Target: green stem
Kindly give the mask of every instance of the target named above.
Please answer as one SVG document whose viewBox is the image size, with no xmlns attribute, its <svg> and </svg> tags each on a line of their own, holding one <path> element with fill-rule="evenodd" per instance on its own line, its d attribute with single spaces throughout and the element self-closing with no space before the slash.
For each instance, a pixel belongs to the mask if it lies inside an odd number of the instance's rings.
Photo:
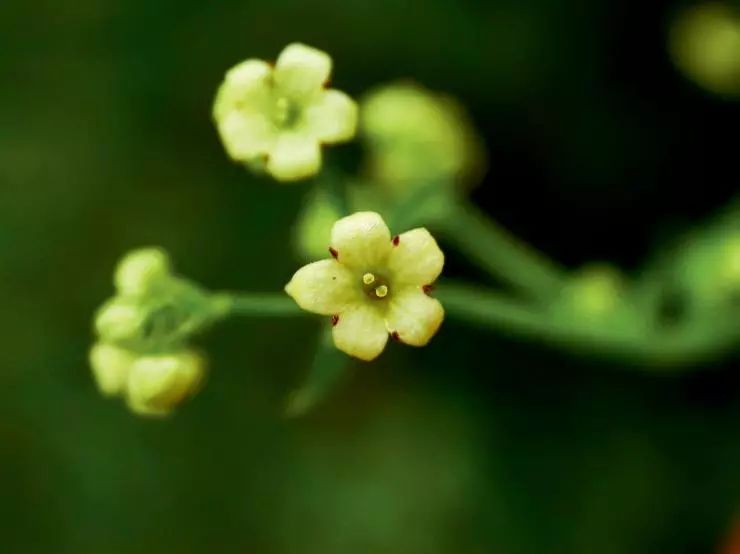
<svg viewBox="0 0 740 554">
<path fill-rule="evenodd" d="M 546 301 L 552 299 L 559 291 L 566 276 L 565 271 L 554 262 L 521 241 L 491 219 L 470 203 L 456 202 L 451 205 L 450 214 L 437 223 L 440 232 L 455 246 L 492 275 L 535 300 Z"/>
<path fill-rule="evenodd" d="M 486 290 L 467 285 L 444 283 L 436 290 L 436 295 L 444 305 L 449 316 L 469 323 L 542 341 L 576 350 L 583 350 L 652 367 L 679 367 L 691 365 L 722 354 L 736 345 L 740 333 L 729 325 L 725 330 L 709 328 L 705 325 L 688 323 L 679 327 L 661 330 L 655 329 L 642 333 L 628 333 L 603 325 L 567 325 L 561 320 L 555 321 L 545 312 L 540 312 Z"/>
<path fill-rule="evenodd" d="M 308 314 L 298 307 L 294 300 L 283 294 L 273 293 L 219 293 L 214 300 L 218 306 L 218 310 L 227 316 L 293 317 Z"/>
</svg>

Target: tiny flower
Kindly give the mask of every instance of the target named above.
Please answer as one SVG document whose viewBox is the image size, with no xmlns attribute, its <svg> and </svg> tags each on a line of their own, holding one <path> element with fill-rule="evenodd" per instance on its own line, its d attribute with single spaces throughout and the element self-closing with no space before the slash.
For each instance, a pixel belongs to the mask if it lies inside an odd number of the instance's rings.
<svg viewBox="0 0 740 554">
<path fill-rule="evenodd" d="M 118 396 L 124 392 L 128 379 L 130 370 L 136 359 L 135 354 L 125 349 L 107 343 L 99 342 L 92 347 L 89 355 L 90 363 L 98 388 L 104 396 Z"/>
<path fill-rule="evenodd" d="M 250 59 L 239 64 L 228 71 L 215 99 L 213 115 L 226 150 L 232 159 L 251 165 L 263 163 L 266 171 L 279 181 L 293 181 L 310 177 L 319 171 L 321 164 L 321 145 L 348 141 L 355 135 L 357 123 L 357 106 L 349 96 L 337 90 L 324 88 L 331 73 L 332 60 L 325 52 L 295 42 L 283 50 L 274 66 L 260 60 Z"/>
<path fill-rule="evenodd" d="M 197 392 L 202 383 L 205 372 L 205 361 L 201 356 L 191 351 L 183 351 L 175 353 L 143 356 L 137 359 L 131 367 L 127 384 L 127 397 L 130 408 L 135 412 L 142 415 L 159 416 L 167 415 L 180 403 Z"/>
<path fill-rule="evenodd" d="M 164 251 L 158 248 L 142 248 L 128 253 L 119 263 L 115 272 L 114 283 L 119 294 L 137 296 L 145 294 L 158 284 L 166 280 L 171 271 L 169 257 Z"/>
<path fill-rule="evenodd" d="M 444 315 L 442 304 L 428 295 L 431 285 L 443 270 L 444 256 L 431 234 L 425 228 L 417 228 L 392 238 L 389 230 L 379 214 L 372 212 L 359 212 L 335 222 L 332 230 L 330 252 L 333 258 L 312 263 L 297 271 L 285 289 L 301 308 L 319 314 L 332 316 L 334 342 L 336 347 L 348 354 L 367 361 L 374 359 L 383 351 L 389 336 L 401 342 L 415 346 L 426 345 L 441 325 Z"/>
</svg>

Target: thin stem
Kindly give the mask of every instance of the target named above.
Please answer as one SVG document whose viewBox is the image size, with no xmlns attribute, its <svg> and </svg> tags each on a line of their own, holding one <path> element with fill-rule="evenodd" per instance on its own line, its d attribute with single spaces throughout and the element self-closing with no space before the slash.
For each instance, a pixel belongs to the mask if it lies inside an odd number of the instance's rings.
<svg viewBox="0 0 740 554">
<path fill-rule="evenodd" d="M 450 206 L 450 215 L 437 223 L 440 232 L 457 247 L 490 274 L 535 300 L 550 300 L 557 294 L 565 277 L 565 271 L 554 262 L 518 239 L 483 213 L 470 203 L 456 202 Z"/>
<path fill-rule="evenodd" d="M 224 316 L 233 316 L 294 317 L 308 313 L 301 310 L 291 298 L 284 294 L 272 293 L 219 293 L 215 300 L 218 304 Z"/>
<path fill-rule="evenodd" d="M 568 325 L 562 320 L 555 321 L 545 312 L 540 312 L 486 290 L 461 284 L 443 283 L 435 293 L 443 303 L 449 315 L 462 321 L 485 327 L 576 349 L 584 350 L 653 367 L 676 367 L 687 366 L 720 355 L 737 344 L 739 332 L 729 325 L 725 330 L 709 328 L 705 325 L 688 323 L 680 327 L 665 329 L 652 329 L 641 333 L 627 332 L 604 325 Z"/>
</svg>

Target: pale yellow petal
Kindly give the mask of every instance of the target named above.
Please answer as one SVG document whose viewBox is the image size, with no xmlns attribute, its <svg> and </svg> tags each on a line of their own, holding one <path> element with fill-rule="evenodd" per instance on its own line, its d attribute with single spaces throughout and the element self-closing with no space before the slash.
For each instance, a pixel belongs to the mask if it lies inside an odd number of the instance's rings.
<svg viewBox="0 0 740 554">
<path fill-rule="evenodd" d="M 324 52 L 300 43 L 294 43 L 287 46 L 281 53 L 277 60 L 274 72 L 274 78 L 277 94 L 283 94 L 292 100 L 302 103 L 311 101 L 324 84 L 328 81 L 332 65 L 332 59 Z"/>
<path fill-rule="evenodd" d="M 213 117 L 219 122 L 234 111 L 240 111 L 246 114 L 251 113 L 263 113 L 270 96 L 272 73 L 272 69 L 269 64 L 261 60 L 251 59 L 243 62 L 230 69 L 226 74 L 225 79 L 220 86 L 215 99 L 213 110 Z"/>
<path fill-rule="evenodd" d="M 218 129 L 225 148 L 229 156 L 236 161 L 247 162 L 259 156 L 267 155 L 276 143 L 277 133 L 274 126 L 267 117 L 261 114 L 254 114 L 246 115 L 241 112 L 233 111 L 218 122 Z"/>
<path fill-rule="evenodd" d="M 353 138 L 357 130 L 358 109 L 357 104 L 347 95 L 340 91 L 332 89 L 323 92 L 315 102 L 306 108 L 304 117 L 307 128 L 321 143 L 334 143 L 347 141 Z"/>
<path fill-rule="evenodd" d="M 340 314 L 333 329 L 333 338 L 336 347 L 349 355 L 367 361 L 375 359 L 383 350 L 388 339 L 388 334 L 381 314 L 378 308 L 365 303 L 361 303 Z"/>
<path fill-rule="evenodd" d="M 291 280 L 284 289 L 296 302 L 302 309 L 323 315 L 336 315 L 354 304 L 363 300 L 359 278 L 356 279 L 353 273 L 333 259 L 327 259 L 308 264 L 297 271 Z"/>
<path fill-rule="evenodd" d="M 421 286 L 433 283 L 441 273 L 444 263 L 444 255 L 430 233 L 424 228 L 417 228 L 399 235 L 394 241 L 394 246 L 388 258 L 389 276 L 395 286 Z"/>
<path fill-rule="evenodd" d="M 333 225 L 331 237 L 331 245 L 337 256 L 339 262 L 351 268 L 361 271 L 377 271 L 382 272 L 391 249 L 391 240 L 390 231 L 380 215 L 374 212 L 358 212 L 341 219 Z"/>
<path fill-rule="evenodd" d="M 395 335 L 401 342 L 414 346 L 425 346 L 438 330 L 444 318 L 444 309 L 439 301 L 428 296 L 420 290 L 412 289 L 405 289 L 393 295 L 386 317 L 386 324 L 388 332 Z"/>
<path fill-rule="evenodd" d="M 282 181 L 295 181 L 310 177 L 318 173 L 321 166 L 321 152 L 319 142 L 311 136 L 303 133 L 294 132 L 281 134 L 270 154 L 267 165 L 267 171 L 276 179 Z"/>
</svg>

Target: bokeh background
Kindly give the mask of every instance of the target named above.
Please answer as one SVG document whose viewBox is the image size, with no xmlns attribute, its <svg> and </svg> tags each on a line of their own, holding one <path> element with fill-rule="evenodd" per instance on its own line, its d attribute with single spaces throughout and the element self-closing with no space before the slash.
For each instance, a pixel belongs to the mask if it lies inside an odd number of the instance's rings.
<svg viewBox="0 0 740 554">
<path fill-rule="evenodd" d="M 301 381 L 310 361 L 318 325 L 316 321 L 232 320 L 218 326 L 202 342 L 213 367 L 207 388 L 169 420 L 142 420 L 97 393 L 86 362 L 93 310 L 110 294 L 113 263 L 129 248 L 153 244 L 167 248 L 182 273 L 215 289 L 278 290 L 299 264 L 290 247 L 291 228 L 306 190 L 253 177 L 226 159 L 210 119 L 211 100 L 226 68 L 247 57 L 273 58 L 288 41 L 301 40 L 331 52 L 335 62 L 334 85 L 353 94 L 403 76 L 453 94 L 466 104 L 487 145 L 491 168 L 473 196 L 479 206 L 524 239 L 571 268 L 596 259 L 633 271 L 677 233 L 701 222 L 730 201 L 736 191 L 740 103 L 709 94 L 685 78 L 672 64 L 666 45 L 670 18 L 684 3 L 673 0 L 328 0 L 306 1 L 80 0 L 73 2 L 5 0 L 0 8 L 0 549 L 9 553 L 373 553 L 404 554 L 717 552 L 740 505 L 740 382 L 730 357 L 677 374 L 658 374 L 448 322 L 426 350 L 393 347 L 374 365 L 358 365 L 337 393 L 312 414 L 296 421 L 283 418 L 285 395 Z M 450 253 L 450 273 L 478 278 L 463 258 Z"/>
</svg>

